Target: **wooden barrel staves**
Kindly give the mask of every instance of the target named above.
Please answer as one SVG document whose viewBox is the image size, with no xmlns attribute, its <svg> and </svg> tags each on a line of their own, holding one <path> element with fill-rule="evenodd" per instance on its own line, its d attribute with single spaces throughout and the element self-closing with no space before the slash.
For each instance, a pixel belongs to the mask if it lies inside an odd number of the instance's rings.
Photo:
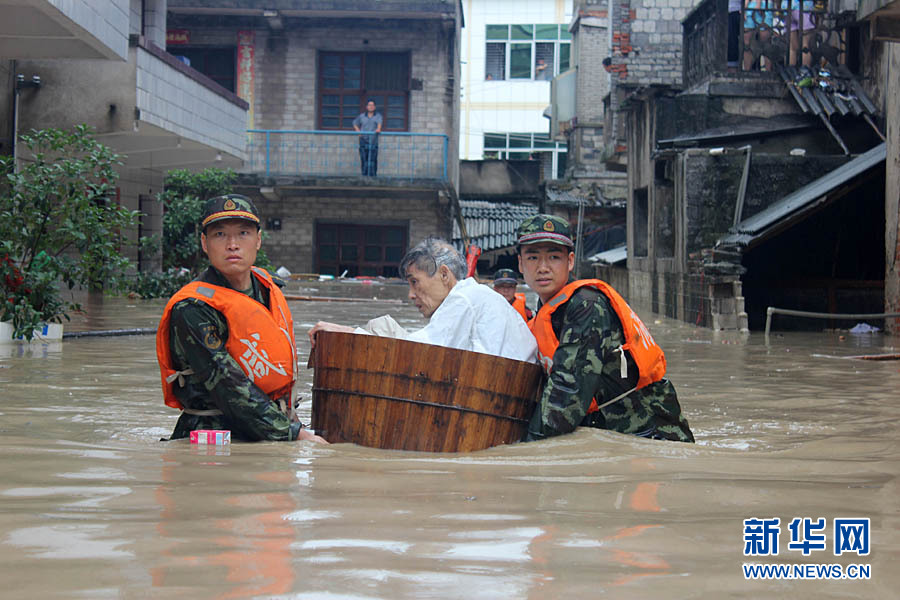
<svg viewBox="0 0 900 600">
<path fill-rule="evenodd" d="M 523 436 L 540 391 L 541 370 L 538 365 L 484 354 L 384 337 L 323 331 L 318 333 L 313 361 L 315 370 L 313 391 L 312 428 L 331 443 L 350 442 L 371 447 L 436 452 L 466 452 L 519 441 Z"/>
</svg>

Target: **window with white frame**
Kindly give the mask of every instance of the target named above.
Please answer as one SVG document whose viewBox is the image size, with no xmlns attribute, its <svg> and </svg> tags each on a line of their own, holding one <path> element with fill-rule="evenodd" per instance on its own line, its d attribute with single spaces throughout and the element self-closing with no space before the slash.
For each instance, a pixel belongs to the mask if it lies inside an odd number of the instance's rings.
<svg viewBox="0 0 900 600">
<path fill-rule="evenodd" d="M 542 171 L 545 179 L 559 179 L 564 177 L 567 161 L 567 147 L 565 143 L 552 141 L 546 133 L 484 133 L 484 159 L 533 160 L 540 160 L 542 164 Z"/>
<path fill-rule="evenodd" d="M 544 80 L 548 81 L 561 72 L 568 70 L 570 62 L 571 35 L 566 25 L 550 24 L 518 24 L 514 25 L 486 25 L 485 80 Z"/>
</svg>

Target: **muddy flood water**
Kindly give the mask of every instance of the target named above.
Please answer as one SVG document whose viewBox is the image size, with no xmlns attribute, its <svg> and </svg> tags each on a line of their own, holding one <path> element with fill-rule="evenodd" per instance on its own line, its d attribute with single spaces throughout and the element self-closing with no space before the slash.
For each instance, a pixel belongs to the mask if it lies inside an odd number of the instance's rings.
<svg viewBox="0 0 900 600">
<path fill-rule="evenodd" d="M 409 598 L 897 598 L 900 587 L 900 437 L 897 432 L 900 361 L 865 361 L 842 357 L 897 352 L 900 340 L 878 334 L 790 333 L 773 337 L 716 334 L 642 311 L 642 315 L 668 357 L 669 373 L 698 442 L 693 445 L 648 440 L 590 429 L 538 443 L 509 445 L 469 454 L 443 455 L 380 450 L 346 444 L 321 446 L 304 443 L 237 443 L 219 450 L 160 440 L 172 431 L 178 412 L 163 406 L 153 336 L 66 339 L 57 345 L 0 346 L 0 597 L 6 598 L 265 598 L 382 599 Z M 291 284 L 293 293 L 379 299 L 356 303 L 291 301 L 300 355 L 301 416 L 308 423 L 313 372 L 306 369 L 307 329 L 320 318 L 355 325 L 387 312 L 412 329 L 422 322 L 413 306 L 383 302 L 404 297 L 401 285 Z M 67 330 L 155 327 L 165 302 L 109 299 L 73 319 Z M 792 579 L 745 579 L 744 565 L 788 565 Z M 868 535 L 842 532 L 839 544 L 834 519 L 869 519 Z M 744 526 L 752 519 L 780 519 L 777 540 Z M 827 573 L 869 574 L 869 578 L 813 579 L 817 565 L 829 565 Z M 789 527 L 794 518 L 808 519 L 821 530 Z M 801 542 L 819 539 L 809 550 L 804 556 Z M 777 555 L 760 555 L 763 540 Z"/>
</svg>

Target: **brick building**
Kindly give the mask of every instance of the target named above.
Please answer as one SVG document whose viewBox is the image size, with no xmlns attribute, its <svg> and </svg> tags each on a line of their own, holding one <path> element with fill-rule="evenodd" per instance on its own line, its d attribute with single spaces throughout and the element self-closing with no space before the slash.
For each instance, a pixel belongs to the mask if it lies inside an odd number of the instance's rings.
<svg viewBox="0 0 900 600">
<path fill-rule="evenodd" d="M 458 178 L 459 38 L 462 15 L 459 0 L 389 0 L 365 5 L 349 0 L 318 1 L 274 0 L 264 6 L 250 0 L 168 0 L 168 50 L 248 101 L 248 157 L 236 189 L 256 199 L 269 235 L 265 247 L 272 262 L 297 272 L 395 277 L 398 261 L 409 245 L 429 235 L 450 236 Z M 377 176 L 361 176 L 357 137 L 351 123 L 372 97 L 384 119 L 379 145 Z"/>
<path fill-rule="evenodd" d="M 669 316 L 718 329 L 762 329 L 768 306 L 828 313 L 879 313 L 883 305 L 884 271 L 884 147 L 880 145 L 885 125 L 882 89 L 886 71 L 864 27 L 838 4 L 817 6 L 806 16 L 798 2 L 781 13 L 781 24 L 766 25 L 765 16 L 749 8 L 730 14 L 728 0 L 703 0 L 683 17 L 682 52 L 658 49 L 653 60 L 635 36 L 639 20 L 631 22 L 632 48 L 642 59 L 621 61 L 628 71 L 619 74 L 619 84 L 629 92 L 620 98 L 617 111 L 625 121 L 625 152 L 629 178 L 628 223 L 628 279 L 631 298 Z M 834 327 L 854 324 L 834 319 L 828 323 L 782 318 L 780 327 Z M 663 67 L 665 56 L 683 71 L 679 78 Z M 647 77 L 644 64 L 662 76 Z"/>
<path fill-rule="evenodd" d="M 878 39 L 889 40 L 895 4 L 875 1 L 860 6 L 840 0 L 810 4 L 793 3 L 733 9 L 729 0 L 582 0 L 576 3 L 572 26 L 574 60 L 577 66 L 571 122 L 560 125 L 569 132 L 572 173 L 584 177 L 617 170 L 627 171 L 627 272 L 613 267 L 600 267 L 601 277 L 617 281 L 631 301 L 676 318 L 718 329 L 762 328 L 767 305 L 821 312 L 880 312 L 881 306 L 896 307 L 897 203 L 878 181 L 885 173 L 885 156 L 895 156 L 878 143 L 891 137 L 890 53 Z M 880 28 L 861 20 L 869 13 Z M 784 326 L 804 326 L 784 318 Z"/>
</svg>

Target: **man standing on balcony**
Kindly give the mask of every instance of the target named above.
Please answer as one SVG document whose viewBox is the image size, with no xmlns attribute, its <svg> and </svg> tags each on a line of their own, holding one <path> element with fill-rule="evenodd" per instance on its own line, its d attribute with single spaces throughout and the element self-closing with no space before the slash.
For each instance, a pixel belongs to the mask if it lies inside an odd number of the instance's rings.
<svg viewBox="0 0 900 600">
<path fill-rule="evenodd" d="M 361 133 L 359 137 L 359 150 L 361 165 L 362 176 L 377 176 L 378 135 L 382 129 L 383 118 L 381 114 L 377 112 L 374 100 L 368 99 L 366 106 L 366 111 L 357 116 L 353 122 L 354 130 Z"/>
<path fill-rule="evenodd" d="M 295 416 L 292 400 L 296 369 L 296 354 L 291 314 L 283 294 L 267 272 L 253 266 L 261 243 L 259 215 L 251 200 L 245 196 L 230 194 L 208 200 L 199 224 L 201 245 L 210 262 L 210 267 L 194 281 L 185 286 L 169 300 L 158 328 L 156 344 L 165 403 L 182 411 L 170 439 L 187 438 L 193 429 L 230 430 L 236 439 L 280 441 L 309 440 L 322 443 L 323 439 L 306 430 Z"/>
</svg>

